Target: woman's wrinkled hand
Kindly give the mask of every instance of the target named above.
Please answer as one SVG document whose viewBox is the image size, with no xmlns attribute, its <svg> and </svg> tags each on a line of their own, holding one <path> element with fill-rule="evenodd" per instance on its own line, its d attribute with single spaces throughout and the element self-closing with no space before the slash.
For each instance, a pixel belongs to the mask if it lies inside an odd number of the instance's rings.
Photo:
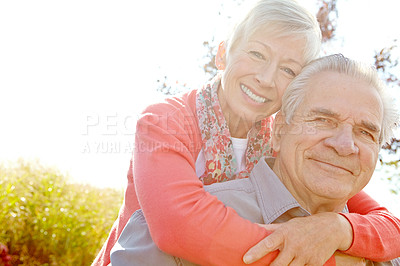
<svg viewBox="0 0 400 266">
<path fill-rule="evenodd" d="M 279 254 L 275 260 L 271 263 L 272 266 L 277 265 L 322 265 L 332 257 L 336 250 L 346 250 L 351 246 L 353 239 L 353 232 L 350 224 L 345 217 L 336 213 L 327 212 L 316 214 L 311 216 L 294 218 L 284 223 L 277 224 L 259 225 L 267 230 L 272 232 L 270 235 L 248 250 L 243 259 L 245 263 L 249 264 L 254 262 L 271 252 L 275 250 L 280 250 Z"/>
</svg>

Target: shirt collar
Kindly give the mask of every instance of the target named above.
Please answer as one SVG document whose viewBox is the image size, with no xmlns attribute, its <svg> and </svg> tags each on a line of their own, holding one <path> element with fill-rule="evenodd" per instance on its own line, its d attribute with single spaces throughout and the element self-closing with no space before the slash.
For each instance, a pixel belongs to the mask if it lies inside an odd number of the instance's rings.
<svg viewBox="0 0 400 266">
<path fill-rule="evenodd" d="M 311 215 L 308 211 L 301 207 L 297 201 L 286 188 L 280 180 L 268 165 L 265 160 L 265 157 L 260 159 L 260 160 L 251 172 L 250 179 L 253 184 L 258 202 L 265 224 L 268 224 L 273 222 L 288 211 L 297 207 L 297 215 L 304 216 Z M 343 211 L 344 212 L 348 212 L 347 205 Z"/>
</svg>

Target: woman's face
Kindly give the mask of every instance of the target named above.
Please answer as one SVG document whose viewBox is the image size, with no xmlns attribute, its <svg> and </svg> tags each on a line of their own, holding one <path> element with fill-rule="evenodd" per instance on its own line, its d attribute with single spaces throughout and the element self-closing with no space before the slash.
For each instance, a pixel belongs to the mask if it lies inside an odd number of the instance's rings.
<svg viewBox="0 0 400 266">
<path fill-rule="evenodd" d="M 221 106 L 225 117 L 229 125 L 232 123 L 244 122 L 248 125 L 252 125 L 253 123 L 273 114 L 281 108 L 281 101 L 284 91 L 293 78 L 299 74 L 305 63 L 303 57 L 303 50 L 305 46 L 305 40 L 292 37 L 272 37 L 260 31 L 255 33 L 248 41 L 241 41 L 236 46 L 231 49 L 230 54 L 225 57 L 224 52 L 224 46 L 220 46 L 217 55 L 217 66 L 218 64 L 218 56 L 220 56 L 220 69 L 224 70 L 221 83 L 222 87 L 218 93 Z"/>
</svg>

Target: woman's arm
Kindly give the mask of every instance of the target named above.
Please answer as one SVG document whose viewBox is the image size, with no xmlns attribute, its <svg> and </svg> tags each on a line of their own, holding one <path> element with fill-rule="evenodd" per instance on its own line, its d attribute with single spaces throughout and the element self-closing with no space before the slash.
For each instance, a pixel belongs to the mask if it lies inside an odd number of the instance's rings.
<svg viewBox="0 0 400 266">
<path fill-rule="evenodd" d="M 326 261 L 329 257 L 333 248 L 344 250 L 343 252 L 349 255 L 357 257 L 363 257 L 373 261 L 387 261 L 396 258 L 400 256 L 400 221 L 365 193 L 362 191 L 348 201 L 349 211 L 354 213 L 322 213 L 306 217 L 296 218 L 279 225 L 264 225 L 263 227 L 274 232 L 254 246 L 246 253 L 246 257 L 249 256 L 248 262 L 252 262 L 260 258 L 278 247 L 282 251 L 276 261 L 286 262 L 294 259 L 310 263 L 315 262 L 320 265 L 319 260 Z M 317 258 L 315 254 L 319 255 Z"/>
<path fill-rule="evenodd" d="M 126 188 L 124 202 L 118 217 L 111 230 L 109 237 L 92 265 L 108 265 L 110 261 L 110 252 L 125 225 L 135 210 L 142 208 L 149 225 L 152 236 L 159 247 L 166 252 L 203 265 L 245 265 L 242 261 L 242 256 L 248 248 L 267 236 L 267 231 L 256 225 L 238 216 L 234 210 L 226 207 L 215 197 L 205 192 L 201 183 L 195 173 L 195 159 L 201 149 L 201 139 L 195 115 L 194 101 L 196 93 L 192 92 L 182 99 L 169 100 L 168 104 L 151 106 L 145 110 L 144 115 L 139 121 L 137 127 L 134 156 L 128 174 L 128 187 Z M 270 254 L 255 265 L 267 265 L 277 254 Z"/>
<path fill-rule="evenodd" d="M 354 233 L 353 242 L 349 249 L 345 253 L 350 255 L 368 258 L 369 260 L 376 261 L 387 261 L 395 258 L 400 257 L 400 220 L 390 213 L 386 208 L 382 207 L 368 195 L 362 191 L 349 200 L 348 205 L 349 211 L 352 213 L 342 214 L 351 224 Z"/>
<path fill-rule="evenodd" d="M 134 180 L 139 202 L 148 223 L 151 235 L 157 246 L 162 250 L 174 256 L 181 257 L 198 264 L 207 265 L 244 265 L 242 257 L 248 248 L 267 236 L 267 231 L 255 224 L 242 218 L 231 208 L 227 207 L 215 197 L 206 192 L 195 173 L 195 161 L 197 145 L 202 145 L 196 119 L 191 111 L 177 107 L 174 111 L 169 104 L 155 109 L 150 108 L 138 122 L 136 137 L 136 147 L 134 157 Z M 264 258 L 258 263 L 263 265 L 268 264 L 276 253 Z"/>
</svg>

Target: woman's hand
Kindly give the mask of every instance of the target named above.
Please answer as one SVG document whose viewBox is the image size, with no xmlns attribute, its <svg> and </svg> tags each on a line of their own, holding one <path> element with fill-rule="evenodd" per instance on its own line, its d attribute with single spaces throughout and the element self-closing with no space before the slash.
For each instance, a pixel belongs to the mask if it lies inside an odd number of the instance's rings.
<svg viewBox="0 0 400 266">
<path fill-rule="evenodd" d="M 327 212 L 305 217 L 294 218 L 284 223 L 278 224 L 259 225 L 270 231 L 274 232 L 247 251 L 243 259 L 245 263 L 249 264 L 261 258 L 272 251 L 279 249 L 279 256 L 273 261 L 271 265 L 322 265 L 334 254 L 336 250 L 346 250 L 351 246 L 353 239 L 353 232 L 350 224 L 345 217 L 336 213 Z"/>
</svg>

